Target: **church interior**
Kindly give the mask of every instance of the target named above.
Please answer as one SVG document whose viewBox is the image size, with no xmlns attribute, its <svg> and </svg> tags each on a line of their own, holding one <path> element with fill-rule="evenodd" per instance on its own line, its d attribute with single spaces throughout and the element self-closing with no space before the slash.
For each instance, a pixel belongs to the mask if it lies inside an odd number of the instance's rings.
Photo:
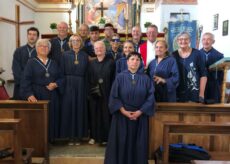
<svg viewBox="0 0 230 164">
<path fill-rule="evenodd" d="M 77 33 L 81 24 L 85 23 L 90 26 L 94 25 L 99 26 L 101 38 L 103 35 L 103 27 L 100 27 L 102 19 L 107 23 L 112 23 L 123 41 L 127 40 L 131 38 L 131 30 L 134 25 L 140 25 L 144 39 L 146 39 L 146 23 L 157 25 L 159 33 L 157 38 L 168 40 L 173 30 L 170 25 L 176 22 L 195 22 L 195 25 L 190 28 L 194 33 L 194 48 L 200 49 L 202 47 L 201 42 L 201 36 L 206 32 L 211 32 L 215 37 L 215 42 L 213 45 L 217 50 L 224 54 L 227 63 L 224 67 L 224 85 L 222 91 L 224 98 L 220 104 L 211 104 L 206 105 L 198 103 L 166 103 L 164 102 L 155 104 L 155 116 L 149 119 L 149 143 L 148 154 L 149 164 L 153 164 L 157 163 L 154 154 L 160 145 L 168 150 L 166 145 L 173 142 L 179 142 L 194 143 L 203 147 L 210 152 L 211 156 L 210 161 L 203 162 L 206 164 L 213 163 L 217 164 L 230 163 L 230 71 L 230 50 L 229 46 L 230 38 L 228 25 L 230 17 L 229 10 L 229 6 L 225 0 L 214 1 L 198 0 L 1 0 L 0 5 L 0 93 L 3 89 L 8 94 L 3 96 L 9 99 L 13 94 L 14 82 L 12 70 L 12 62 L 15 49 L 27 43 L 27 29 L 32 26 L 38 28 L 40 33 L 40 38 L 46 38 L 50 39 L 57 35 L 57 30 L 52 28 L 51 24 L 57 24 L 62 21 L 68 23 L 68 33 L 71 34 Z M 79 146 L 71 146 L 67 145 L 61 140 L 56 144 L 53 145 L 48 143 L 48 101 L 33 102 L 0 100 L 0 157 L 1 155 L 1 150 L 10 146 L 14 147 L 14 155 L 15 161 L 9 160 L 13 163 L 49 164 L 103 164 L 106 146 L 96 145 L 89 145 L 87 140 Z M 168 163 L 168 152 L 163 155 L 161 163 Z M 123 16 L 123 23 L 118 18 L 118 14 Z M 196 164 L 203 164 L 202 161 L 192 161 Z M 21 153 L 22 149 L 26 151 L 26 155 Z M 8 162 L 0 159 L 0 163 Z"/>
</svg>

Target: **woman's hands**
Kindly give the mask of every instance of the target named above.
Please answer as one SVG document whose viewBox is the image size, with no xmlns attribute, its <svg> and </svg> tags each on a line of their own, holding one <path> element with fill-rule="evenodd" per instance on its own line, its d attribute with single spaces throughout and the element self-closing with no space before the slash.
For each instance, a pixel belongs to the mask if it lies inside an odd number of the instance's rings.
<svg viewBox="0 0 230 164">
<path fill-rule="evenodd" d="M 154 76 L 153 80 L 157 83 L 156 84 L 162 83 L 162 84 L 166 83 L 166 80 L 158 76 Z"/>
<path fill-rule="evenodd" d="M 137 120 L 142 114 L 143 113 L 139 110 L 138 110 L 134 112 L 128 111 L 124 109 L 126 108 L 122 107 L 121 106 L 120 112 L 125 116 L 131 120 Z"/>
<path fill-rule="evenodd" d="M 37 102 L 37 100 L 34 95 L 29 96 L 27 99 L 29 102 Z"/>
<path fill-rule="evenodd" d="M 53 89 L 57 88 L 57 84 L 55 83 L 48 83 L 50 84 L 45 87 L 50 91 L 55 90 Z"/>
</svg>

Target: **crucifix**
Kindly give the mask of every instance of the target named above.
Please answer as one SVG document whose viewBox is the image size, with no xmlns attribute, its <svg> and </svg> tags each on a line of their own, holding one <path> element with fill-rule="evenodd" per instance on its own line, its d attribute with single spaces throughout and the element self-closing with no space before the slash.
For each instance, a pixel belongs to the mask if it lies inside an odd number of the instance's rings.
<svg viewBox="0 0 230 164">
<path fill-rule="evenodd" d="M 20 7 L 21 6 L 17 5 L 16 4 L 15 13 L 16 20 L 12 20 L 7 18 L 1 17 L 0 18 L 0 22 L 3 22 L 15 25 L 16 29 L 16 47 L 18 48 L 20 45 L 20 25 L 23 25 L 34 24 L 34 21 L 20 21 Z"/>
<path fill-rule="evenodd" d="M 104 15 L 103 12 L 105 11 L 103 10 L 108 10 L 108 7 L 103 7 L 103 2 L 101 0 L 100 5 L 100 7 L 97 7 L 96 10 L 100 10 L 101 12 L 101 19 Z"/>
</svg>

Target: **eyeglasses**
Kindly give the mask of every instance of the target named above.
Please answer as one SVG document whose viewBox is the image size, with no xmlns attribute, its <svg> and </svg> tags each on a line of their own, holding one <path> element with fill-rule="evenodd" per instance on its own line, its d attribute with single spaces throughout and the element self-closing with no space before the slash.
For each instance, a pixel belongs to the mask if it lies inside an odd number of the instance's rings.
<svg viewBox="0 0 230 164">
<path fill-rule="evenodd" d="M 50 46 L 44 45 L 38 45 L 38 47 L 44 48 L 48 48 Z"/>
<path fill-rule="evenodd" d="M 72 44 L 80 43 L 82 41 L 78 40 L 71 40 Z"/>
<path fill-rule="evenodd" d="M 188 41 L 190 39 L 188 38 L 178 38 L 178 41 Z"/>
<path fill-rule="evenodd" d="M 116 39 L 112 39 L 112 42 L 120 42 L 120 39 L 118 38 Z"/>
</svg>

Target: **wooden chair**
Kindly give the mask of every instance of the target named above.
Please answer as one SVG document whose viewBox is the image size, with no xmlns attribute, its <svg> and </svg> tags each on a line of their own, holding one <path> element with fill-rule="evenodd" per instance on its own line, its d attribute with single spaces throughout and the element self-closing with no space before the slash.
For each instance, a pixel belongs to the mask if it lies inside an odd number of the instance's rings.
<svg viewBox="0 0 230 164">
<path fill-rule="evenodd" d="M 230 123 L 216 123 L 218 122 L 207 123 L 201 122 L 203 123 L 195 122 L 163 122 L 163 162 L 164 164 L 168 163 L 169 151 L 169 135 L 172 134 L 184 135 L 185 134 L 194 134 L 217 135 L 222 134 L 230 135 Z M 230 158 L 229 153 L 228 153 L 225 158 Z"/>
</svg>

